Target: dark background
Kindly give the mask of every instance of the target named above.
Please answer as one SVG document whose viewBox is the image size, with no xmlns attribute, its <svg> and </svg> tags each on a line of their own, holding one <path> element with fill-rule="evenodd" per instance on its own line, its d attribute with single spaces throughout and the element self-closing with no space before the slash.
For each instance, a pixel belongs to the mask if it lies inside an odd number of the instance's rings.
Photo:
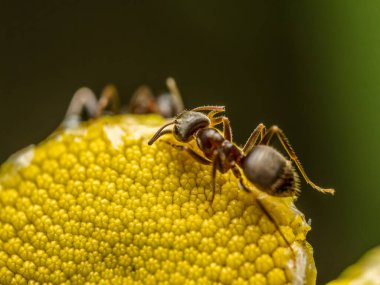
<svg viewBox="0 0 380 285">
<path fill-rule="evenodd" d="M 22 147 L 43 140 L 61 121 L 74 91 L 85 84 L 98 93 L 109 82 L 116 84 L 125 103 L 139 84 L 147 83 L 157 91 L 165 90 L 164 79 L 170 75 L 176 79 L 188 108 L 206 104 L 226 104 L 237 143 L 242 144 L 259 122 L 279 125 L 284 129 L 310 176 L 318 185 L 337 188 L 336 197 L 322 195 L 304 184 L 302 195 L 296 204 L 312 222 L 313 228 L 308 237 L 314 248 L 318 274 L 318 283 L 322 284 L 337 276 L 340 271 L 380 241 L 379 212 L 380 188 L 379 162 L 380 76 L 380 4 L 374 1 L 315 1 L 294 2 L 290 1 L 111 1 L 101 4 L 94 1 L 0 1 L 0 162 Z"/>
</svg>

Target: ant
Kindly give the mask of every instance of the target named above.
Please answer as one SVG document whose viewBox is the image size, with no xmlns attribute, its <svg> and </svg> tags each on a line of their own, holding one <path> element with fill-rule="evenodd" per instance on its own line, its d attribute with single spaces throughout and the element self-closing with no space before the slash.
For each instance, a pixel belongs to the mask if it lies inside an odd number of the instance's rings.
<svg viewBox="0 0 380 285">
<path fill-rule="evenodd" d="M 231 169 L 234 175 L 239 179 L 243 189 L 247 190 L 248 188 L 244 186 L 240 168 L 249 181 L 262 191 L 273 196 L 282 197 L 290 197 L 294 196 L 299 192 L 298 185 L 298 177 L 290 161 L 269 145 L 269 144 L 275 134 L 287 152 L 291 160 L 293 160 L 306 181 L 310 185 L 319 192 L 333 194 L 335 190 L 321 188 L 312 182 L 307 175 L 283 131 L 275 125 L 267 129 L 264 124 L 260 123 L 253 132 L 242 149 L 238 148 L 232 141 L 232 132 L 228 118 L 224 116 L 215 117 L 215 115 L 225 111 L 224 106 L 204 106 L 195 108 L 189 111 L 185 111 L 177 115 L 175 119 L 162 126 L 149 141 L 148 144 L 151 145 L 161 136 L 171 133 L 178 142 L 186 143 L 195 139 L 199 148 L 203 153 L 205 157 L 200 155 L 186 145 L 172 145 L 175 147 L 186 151 L 194 158 L 198 161 L 212 166 L 212 178 L 215 179 L 216 171 L 224 173 Z M 223 123 L 223 135 L 213 126 Z M 175 125 L 172 130 L 166 129 L 169 125 Z M 208 116 L 200 111 L 209 111 Z"/>
<path fill-rule="evenodd" d="M 95 118 L 105 114 L 116 114 L 121 113 L 142 114 L 155 113 L 167 118 L 172 118 L 184 110 L 183 101 L 175 81 L 172 77 L 166 78 L 166 84 L 169 92 L 164 92 L 156 97 L 153 94 L 150 88 L 144 85 L 139 87 L 135 92 L 130 101 L 129 105 L 125 108 L 120 109 L 119 97 L 118 92 L 115 86 L 111 84 L 106 85 L 101 94 L 99 100 L 97 100 L 95 93 L 90 89 L 86 87 L 79 88 L 73 95 L 64 119 L 63 126 L 66 128 L 78 125 L 82 121 Z"/>
<path fill-rule="evenodd" d="M 63 121 L 62 126 L 65 128 L 69 128 L 77 126 L 82 121 L 89 119 L 93 119 L 98 117 L 104 114 L 111 114 L 119 112 L 119 98 L 117 90 L 115 86 L 111 84 L 106 85 L 101 94 L 101 95 L 98 101 L 95 94 L 91 89 L 87 87 L 82 87 L 77 90 L 73 95 Z"/>
<path fill-rule="evenodd" d="M 164 92 L 155 97 L 149 87 L 144 85 L 139 87 L 135 92 L 131 99 L 129 104 L 127 108 L 127 113 L 137 114 L 141 114 L 156 113 L 161 115 L 166 118 L 171 118 L 175 116 L 184 110 L 184 105 L 178 88 L 174 79 L 170 77 L 166 79 L 166 85 L 169 91 L 170 92 Z"/>
<path fill-rule="evenodd" d="M 242 149 L 236 146 L 232 141 L 232 132 L 229 120 L 226 116 L 214 116 L 226 110 L 223 106 L 205 106 L 195 108 L 189 111 L 185 111 L 176 116 L 175 119 L 162 126 L 148 142 L 151 146 L 157 139 L 166 134 L 172 134 L 177 141 L 185 143 L 195 139 L 198 147 L 202 152 L 204 156 L 202 156 L 186 145 L 178 145 L 165 141 L 177 149 L 186 151 L 195 159 L 201 163 L 212 166 L 212 192 L 211 205 L 215 196 L 215 179 L 217 171 L 224 173 L 230 170 L 239 180 L 239 187 L 247 192 L 253 193 L 244 183 L 242 172 L 249 182 L 256 186 L 259 190 L 272 196 L 281 197 L 295 197 L 299 192 L 299 178 L 290 160 L 287 159 L 269 144 L 275 134 L 291 159 L 296 165 L 307 183 L 316 190 L 320 192 L 334 194 L 334 189 L 327 189 L 319 187 L 310 180 L 307 175 L 283 131 L 278 126 L 272 126 L 268 129 L 261 122 L 252 133 Z M 260 195 L 256 200 L 260 208 L 275 225 L 285 241 L 289 244 L 272 216 L 261 201 Z M 223 134 L 213 127 L 223 123 Z M 171 125 L 175 125 L 172 130 L 166 128 Z M 209 111 L 207 115 L 201 111 Z"/>
</svg>

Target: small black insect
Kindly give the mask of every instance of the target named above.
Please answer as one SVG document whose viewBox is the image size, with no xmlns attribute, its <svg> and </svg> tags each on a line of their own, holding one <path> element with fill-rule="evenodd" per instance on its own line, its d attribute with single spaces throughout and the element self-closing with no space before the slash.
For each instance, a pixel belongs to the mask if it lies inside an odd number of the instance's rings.
<svg viewBox="0 0 380 285">
<path fill-rule="evenodd" d="M 224 173 L 231 169 L 235 176 L 240 179 L 240 183 L 243 189 L 247 190 L 248 188 L 244 186 L 241 173 L 242 170 L 247 179 L 260 190 L 273 196 L 284 197 L 290 197 L 294 196 L 299 192 L 298 183 L 298 176 L 293 167 L 291 161 L 288 160 L 275 149 L 269 145 L 274 135 L 276 135 L 291 159 L 296 165 L 307 183 L 320 192 L 333 194 L 335 190 L 322 188 L 313 183 L 308 177 L 288 140 L 282 130 L 276 126 L 273 126 L 268 129 L 262 123 L 257 126 L 242 149 L 236 146 L 232 141 L 232 133 L 228 117 L 222 116 L 215 117 L 215 115 L 225 111 L 224 107 L 220 106 L 204 106 L 180 113 L 174 120 L 162 126 L 148 142 L 149 145 L 153 144 L 160 136 L 167 134 L 172 134 L 180 142 L 185 143 L 195 139 L 198 147 L 204 155 L 203 157 L 186 145 L 174 145 L 175 147 L 186 151 L 197 160 L 205 164 L 212 165 L 214 180 L 216 171 Z M 223 135 L 213 126 L 223 123 Z M 172 130 L 165 128 L 170 125 L 174 125 Z M 210 111 L 207 115 L 200 111 Z"/>
<path fill-rule="evenodd" d="M 100 116 L 104 114 L 112 114 L 119 113 L 119 98 L 117 90 L 114 85 L 108 84 L 103 90 L 98 101 L 95 94 L 90 88 L 86 87 L 82 87 L 77 90 L 74 94 L 72 98 L 66 113 L 62 126 L 65 128 L 69 128 L 78 125 L 82 121 L 95 118 Z"/>
<path fill-rule="evenodd" d="M 166 79 L 166 84 L 169 91 L 162 93 L 156 97 L 153 94 L 150 88 L 144 85 L 139 87 L 135 92 L 130 101 L 129 105 L 125 108 L 120 108 L 120 102 L 118 92 L 115 86 L 111 84 L 106 85 L 102 91 L 99 100 L 97 100 L 95 93 L 90 89 L 86 87 L 79 88 L 74 94 L 67 110 L 63 124 L 63 127 L 71 127 L 79 124 L 79 122 L 89 119 L 95 118 L 105 114 L 131 113 L 132 114 L 143 114 L 154 113 L 159 114 L 166 118 L 171 118 L 182 112 L 184 108 L 182 99 L 174 79 L 170 77 Z"/>
<path fill-rule="evenodd" d="M 161 115 L 166 118 L 171 118 L 175 116 L 184 110 L 184 105 L 179 91 L 175 81 L 173 78 L 169 77 L 166 81 L 167 89 L 168 87 L 169 92 L 160 93 L 156 98 L 153 93 L 149 87 L 144 85 L 139 87 L 135 92 L 131 99 L 129 104 L 127 108 L 127 113 L 137 114 L 141 114 L 156 113 Z"/>
<path fill-rule="evenodd" d="M 244 191 L 253 192 L 244 184 L 242 171 L 246 179 L 263 192 L 276 197 L 295 197 L 299 192 L 299 179 L 291 161 L 287 159 L 269 144 L 275 134 L 291 159 L 295 164 L 308 184 L 320 192 L 334 194 L 334 190 L 319 187 L 309 179 L 289 142 L 282 130 L 275 125 L 268 129 L 261 122 L 255 129 L 242 149 L 236 146 L 232 140 L 232 133 L 229 120 L 226 116 L 214 116 L 226 110 L 223 106 L 204 106 L 180 113 L 175 119 L 161 127 L 149 141 L 149 145 L 153 144 L 158 138 L 166 134 L 172 134 L 180 143 L 186 143 L 194 139 L 203 156 L 199 154 L 185 144 L 178 145 L 167 142 L 175 148 L 186 151 L 195 159 L 201 163 L 212 166 L 212 191 L 211 204 L 215 195 L 215 179 L 217 171 L 224 173 L 231 170 L 239 180 L 239 185 Z M 264 196 L 258 196 L 256 199 L 258 204 L 263 211 L 276 226 L 282 236 L 286 240 L 275 220 L 260 199 Z M 214 127 L 219 124 L 223 124 L 223 135 Z M 207 115 L 200 111 L 209 111 Z M 175 126 L 171 129 L 166 128 L 171 125 Z"/>
</svg>

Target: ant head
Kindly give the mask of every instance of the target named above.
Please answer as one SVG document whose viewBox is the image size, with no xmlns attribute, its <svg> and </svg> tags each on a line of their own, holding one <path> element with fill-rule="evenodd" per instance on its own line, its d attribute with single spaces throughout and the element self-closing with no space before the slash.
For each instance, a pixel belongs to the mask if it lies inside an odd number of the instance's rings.
<svg viewBox="0 0 380 285">
<path fill-rule="evenodd" d="M 184 111 L 177 116 L 175 120 L 175 124 L 173 132 L 174 137 L 179 141 L 183 142 L 187 142 L 191 140 L 194 133 L 199 130 L 208 126 L 211 124 L 210 120 L 208 116 L 200 112 L 194 111 Z"/>
</svg>

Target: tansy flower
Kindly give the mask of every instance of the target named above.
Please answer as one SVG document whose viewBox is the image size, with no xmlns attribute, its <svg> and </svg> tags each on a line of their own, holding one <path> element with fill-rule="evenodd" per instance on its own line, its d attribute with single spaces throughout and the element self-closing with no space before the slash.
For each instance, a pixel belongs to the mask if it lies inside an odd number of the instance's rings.
<svg viewBox="0 0 380 285">
<path fill-rule="evenodd" d="M 146 142 L 165 121 L 157 115 L 119 115 L 101 117 L 67 129 L 57 131 L 37 146 L 31 146 L 14 155 L 2 165 L 0 172 L 0 284 L 256 284 L 315 284 L 316 274 L 311 248 L 305 240 L 306 234 L 310 229 L 303 216 L 294 207 L 291 199 L 267 197 L 262 201 L 277 221 L 278 229 L 254 202 L 259 191 L 247 182 L 254 192 L 239 191 L 237 180 L 230 171 L 225 174 L 217 173 L 215 198 L 211 206 L 211 168 L 199 163 L 187 154 L 159 141 L 150 147 Z M 169 141 L 172 136 L 168 135 L 164 138 Z"/>
</svg>

